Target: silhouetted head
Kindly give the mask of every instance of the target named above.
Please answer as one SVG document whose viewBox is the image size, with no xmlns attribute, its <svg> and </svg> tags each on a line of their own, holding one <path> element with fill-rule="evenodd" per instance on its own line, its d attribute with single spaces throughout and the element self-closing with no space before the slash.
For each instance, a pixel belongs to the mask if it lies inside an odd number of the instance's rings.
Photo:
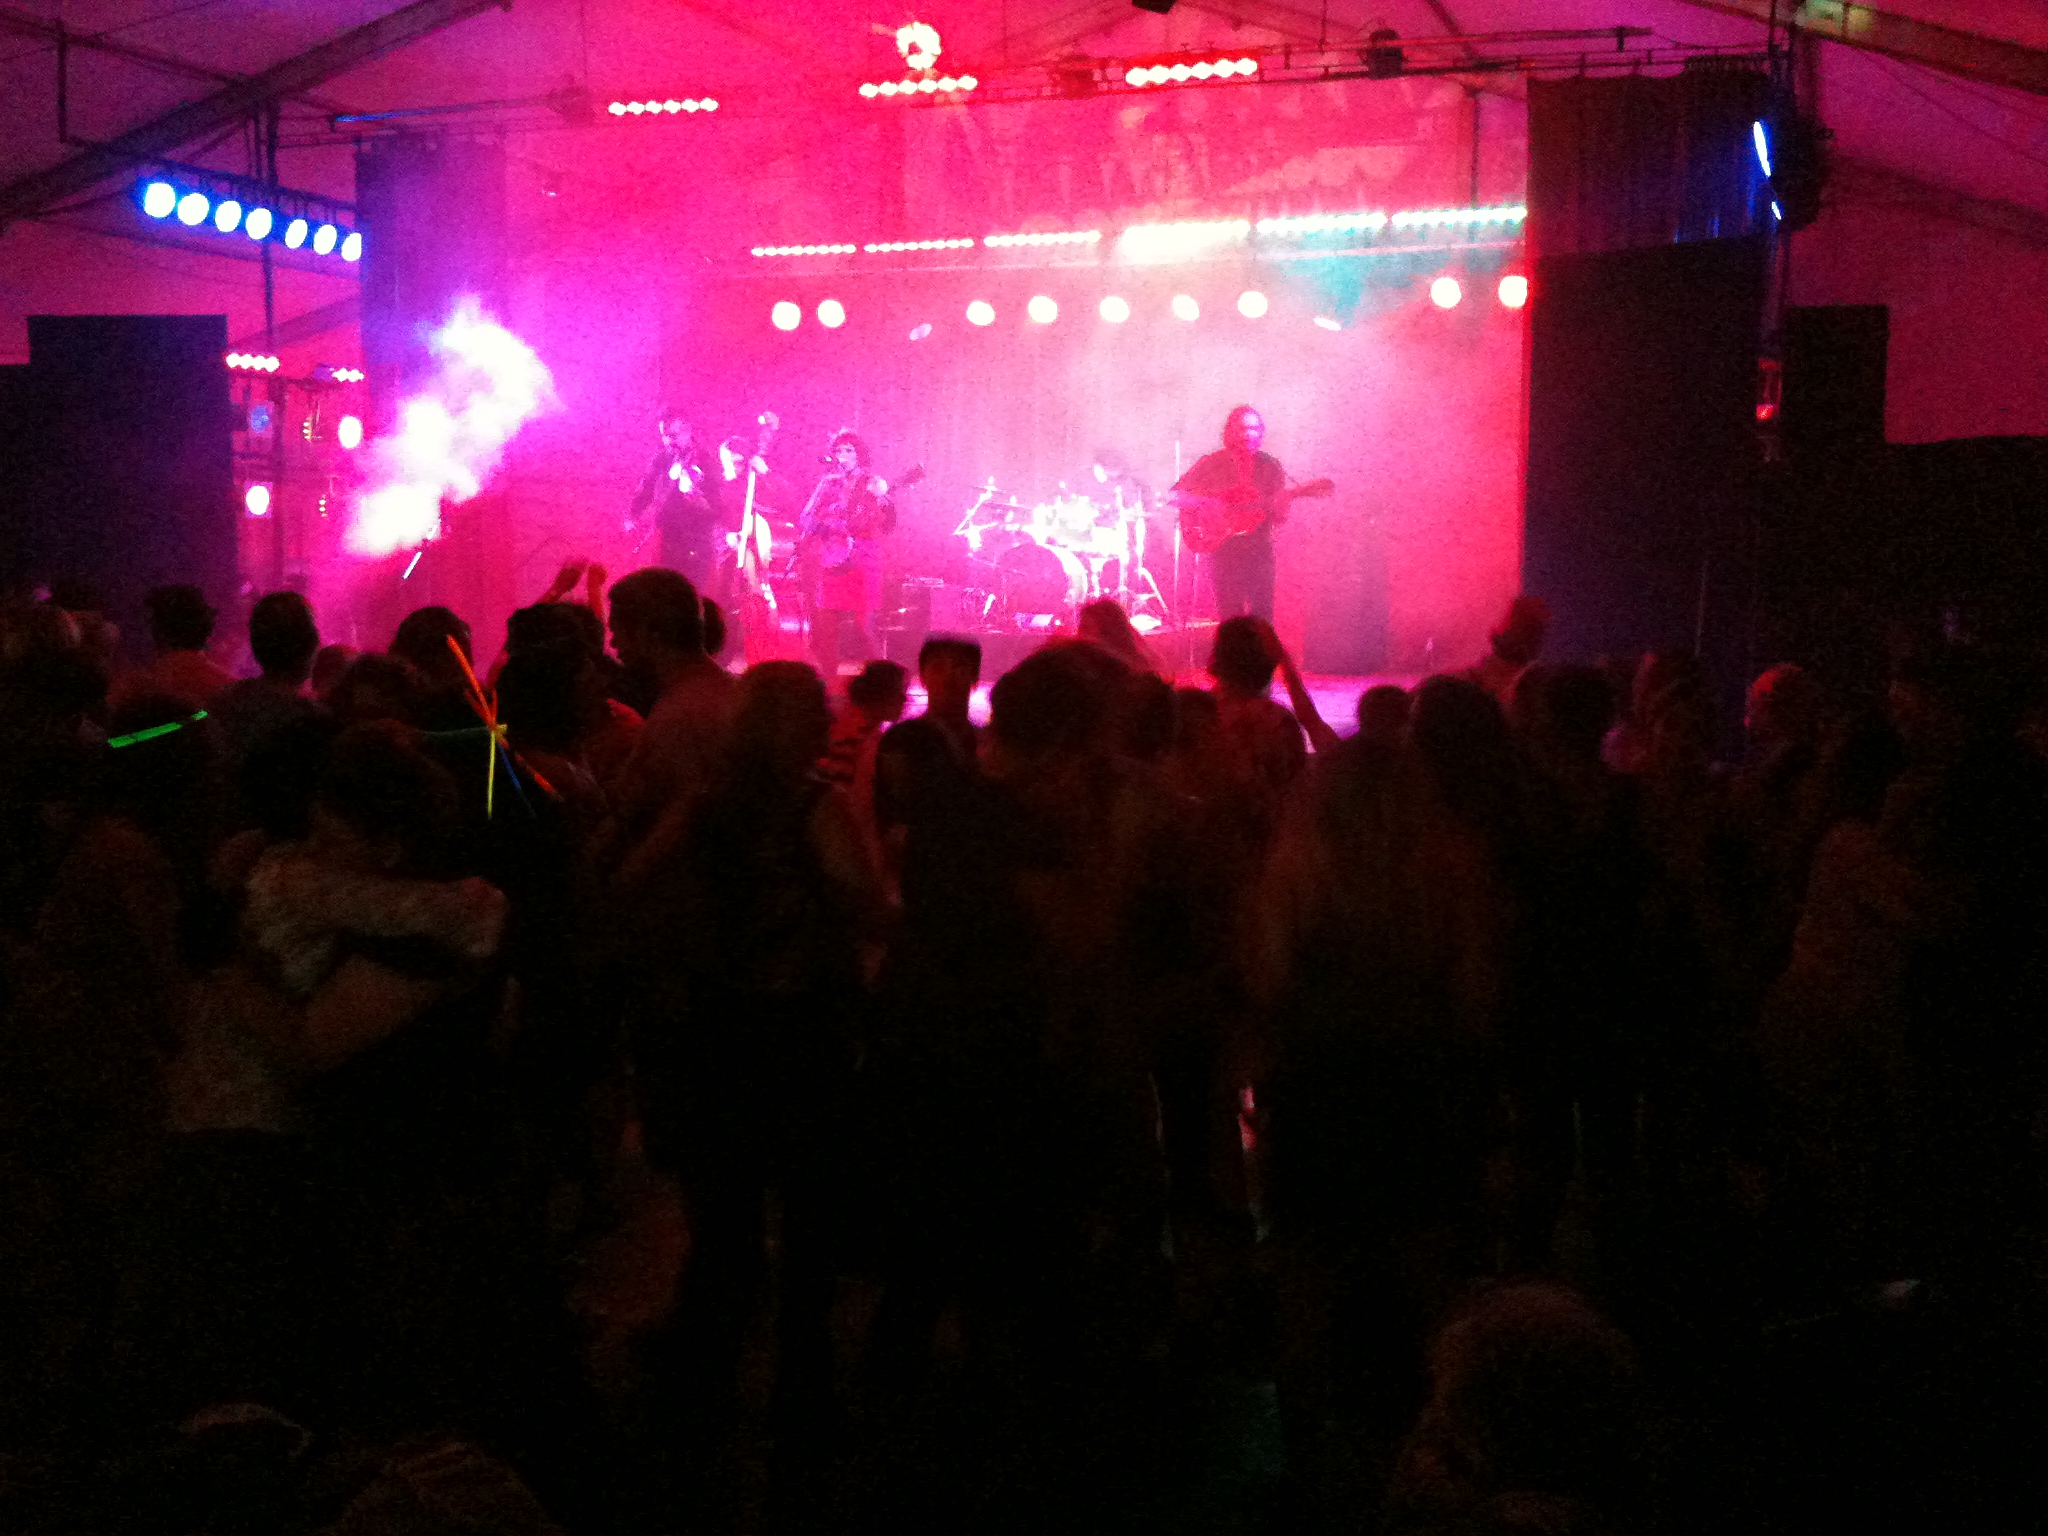
<svg viewBox="0 0 2048 1536">
<path fill-rule="evenodd" d="M 159 651 L 195 651 L 204 648 L 213 633 L 216 615 L 200 588 L 193 585 L 182 584 L 153 588 L 145 599 L 154 644 Z"/>
<path fill-rule="evenodd" d="M 321 643 L 312 610 L 304 596 L 293 591 L 278 591 L 263 596 L 250 612 L 249 627 L 250 648 L 266 678 L 296 686 L 308 678 L 312 660 Z"/>
<path fill-rule="evenodd" d="M 614 649 L 627 670 L 644 676 L 662 659 L 683 659 L 704 653 L 703 611 L 696 589 L 686 576 L 671 569 L 653 566 L 633 573 L 616 582 L 610 590 L 610 627 Z"/>
<path fill-rule="evenodd" d="M 1249 695 L 1263 695 L 1270 689 L 1276 666 L 1258 621 L 1250 616 L 1240 615 L 1225 619 L 1217 628 L 1207 665 L 1210 675 L 1236 692 Z"/>
</svg>

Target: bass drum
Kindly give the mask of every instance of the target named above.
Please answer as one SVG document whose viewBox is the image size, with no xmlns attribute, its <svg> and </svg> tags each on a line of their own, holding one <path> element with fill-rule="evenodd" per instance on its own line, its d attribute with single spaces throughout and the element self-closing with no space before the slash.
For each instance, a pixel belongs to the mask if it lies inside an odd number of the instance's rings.
<svg viewBox="0 0 2048 1536">
<path fill-rule="evenodd" d="M 1088 574 L 1082 562 L 1067 549 L 1025 542 L 1005 551 L 997 560 L 1000 579 L 999 591 L 1003 608 L 1010 614 L 1048 614 L 1071 613 L 1088 597 Z"/>
</svg>

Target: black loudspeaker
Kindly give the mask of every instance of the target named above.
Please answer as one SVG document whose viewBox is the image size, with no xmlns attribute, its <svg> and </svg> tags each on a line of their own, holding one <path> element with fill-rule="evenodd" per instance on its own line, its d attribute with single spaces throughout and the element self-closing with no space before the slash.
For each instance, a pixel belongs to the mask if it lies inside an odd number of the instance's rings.
<svg viewBox="0 0 2048 1536">
<path fill-rule="evenodd" d="M 1888 342 L 1888 308 L 1873 305 L 1793 307 L 1785 310 L 1782 329 L 1783 399 L 1780 415 L 1782 440 L 1788 460 L 1801 464 L 1817 457 L 1862 452 L 1885 442 L 1886 370 Z"/>
<path fill-rule="evenodd" d="M 372 392 L 373 432 L 390 424 L 396 403 L 432 373 L 433 363 L 427 337 L 447 320 L 459 298 L 473 295 L 496 317 L 503 319 L 507 261 L 505 152 L 502 141 L 398 136 L 368 141 L 358 152 L 356 170 L 358 216 L 367 234 L 362 267 L 362 341 Z"/>
<path fill-rule="evenodd" d="M 168 583 L 199 584 L 216 606 L 227 607 L 237 595 L 237 524 L 225 316 L 31 316 L 28 321 L 31 362 L 0 387 L 1 435 L 7 446 L 6 494 L 0 500 L 0 556 L 10 585 L 70 587 L 119 624 L 130 657 L 147 656 L 148 633 L 142 599 L 150 587 Z"/>
<path fill-rule="evenodd" d="M 1745 659 L 1729 654 L 1743 635 L 1749 579 L 1742 565 L 1754 503 L 1755 357 L 1765 289 L 1765 245 L 1760 238 L 1679 243 L 1638 250 L 1541 258 L 1531 322 L 1524 587 L 1548 600 L 1555 614 L 1550 653 L 1562 660 L 1669 647 L 1702 651 L 1738 693 Z"/>
</svg>

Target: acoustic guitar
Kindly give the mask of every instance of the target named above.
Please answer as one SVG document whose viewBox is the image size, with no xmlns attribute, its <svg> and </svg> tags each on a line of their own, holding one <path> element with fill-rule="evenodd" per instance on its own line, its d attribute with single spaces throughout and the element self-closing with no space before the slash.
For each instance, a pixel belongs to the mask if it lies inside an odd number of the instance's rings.
<svg viewBox="0 0 2048 1536">
<path fill-rule="evenodd" d="M 876 539 L 893 530 L 894 506 L 884 507 L 882 499 L 895 490 L 907 489 L 925 479 L 925 467 L 916 464 L 892 482 L 884 481 L 881 493 L 866 491 L 848 513 L 828 518 L 814 515 L 811 507 L 807 507 L 799 527 L 799 550 L 808 545 L 816 549 L 821 567 L 830 570 L 843 565 L 853 557 L 855 539 Z M 818 493 L 814 492 L 812 506 L 816 505 Z"/>
<path fill-rule="evenodd" d="M 1213 495 L 1183 490 L 1171 491 L 1170 497 L 1180 509 L 1180 527 L 1185 546 L 1196 554 L 1213 554 L 1228 538 L 1252 532 L 1266 521 L 1266 509 L 1256 488 L 1242 483 L 1221 494 Z M 1284 505 L 1294 500 L 1328 497 L 1334 492 L 1334 482 L 1327 477 L 1282 487 L 1275 497 Z"/>
</svg>

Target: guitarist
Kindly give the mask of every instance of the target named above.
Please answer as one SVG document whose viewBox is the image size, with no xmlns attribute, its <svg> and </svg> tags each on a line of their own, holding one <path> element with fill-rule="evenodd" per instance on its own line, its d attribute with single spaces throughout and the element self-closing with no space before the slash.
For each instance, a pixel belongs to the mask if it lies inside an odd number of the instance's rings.
<svg viewBox="0 0 2048 1536">
<path fill-rule="evenodd" d="M 1209 559 L 1219 620 L 1249 613 L 1271 621 L 1275 572 L 1271 529 L 1285 519 L 1289 499 L 1285 474 L 1277 458 L 1261 451 L 1264 431 L 1262 416 L 1248 404 L 1232 409 L 1223 426 L 1223 448 L 1197 460 L 1167 494 L 1187 520 L 1197 508 L 1224 505 L 1244 531 L 1233 533 L 1212 549 Z M 1189 545 L 1200 547 L 1191 535 Z"/>
<path fill-rule="evenodd" d="M 820 481 L 799 519 L 797 559 L 810 618 L 810 639 L 813 658 L 829 684 L 837 675 L 840 629 L 844 620 L 853 619 L 860 631 L 862 659 L 874 655 L 873 619 L 880 602 L 882 539 L 895 528 L 895 510 L 887 482 L 871 472 L 868 445 L 852 430 L 842 430 L 831 439 L 828 457 L 834 467 Z"/>
</svg>

